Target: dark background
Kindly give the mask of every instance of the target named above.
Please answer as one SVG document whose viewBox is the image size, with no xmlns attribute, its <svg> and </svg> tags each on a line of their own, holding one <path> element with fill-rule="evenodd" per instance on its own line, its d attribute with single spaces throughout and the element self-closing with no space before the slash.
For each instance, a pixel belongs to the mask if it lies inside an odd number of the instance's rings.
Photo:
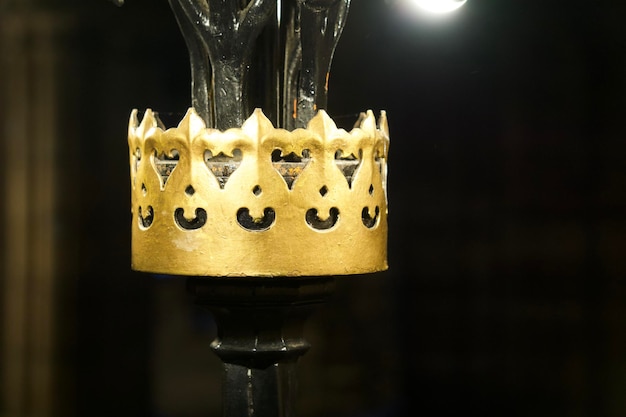
<svg viewBox="0 0 626 417">
<path fill-rule="evenodd" d="M 314 347 L 299 361 L 299 416 L 358 417 L 389 416 L 517 416 L 626 417 L 626 128 L 626 6 L 620 1 L 471 0 L 454 15 L 437 18 L 409 14 L 397 1 L 353 0 L 348 21 L 336 53 L 330 80 L 329 114 L 349 128 L 360 110 L 387 111 L 391 134 L 389 165 L 389 271 L 369 276 L 340 278 L 334 297 L 311 318 L 306 332 Z M 60 415 L 190 417 L 220 414 L 220 363 L 208 348 L 215 331 L 210 316 L 194 307 L 181 279 L 165 279 L 130 271 L 129 189 L 126 141 L 127 121 L 131 108 L 153 108 L 177 118 L 189 106 L 189 71 L 185 46 L 166 1 L 130 0 L 120 9 L 105 1 L 47 1 L 36 7 L 73 17 L 72 29 L 62 37 L 63 59 L 59 67 L 61 149 L 58 157 L 59 232 L 57 253 L 65 271 L 60 275 L 58 379 L 56 405 Z"/>
</svg>

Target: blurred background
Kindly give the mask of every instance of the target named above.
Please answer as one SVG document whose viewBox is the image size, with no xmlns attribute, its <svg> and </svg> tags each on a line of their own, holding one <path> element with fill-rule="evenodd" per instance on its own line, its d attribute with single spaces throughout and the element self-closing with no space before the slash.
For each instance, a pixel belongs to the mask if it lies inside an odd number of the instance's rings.
<svg viewBox="0 0 626 417">
<path fill-rule="evenodd" d="M 389 270 L 384 273 L 338 279 L 335 295 L 308 321 L 307 336 L 314 347 L 299 361 L 298 414 L 303 417 L 446 416 L 513 416 L 626 417 L 626 32 L 626 5 L 620 1 L 471 0 L 454 14 L 437 18 L 412 12 L 402 0 L 353 0 L 348 21 L 336 52 L 330 79 L 329 112 L 341 127 L 350 128 L 360 110 L 387 110 L 391 134 L 389 189 Z M 208 347 L 216 332 L 211 316 L 195 307 L 182 278 L 164 278 L 130 271 L 130 199 L 126 134 L 130 109 L 153 108 L 178 120 L 189 106 L 190 79 L 185 45 L 166 0 L 128 0 L 121 9 L 104 0 L 1 0 L 0 5 L 0 266 L 0 417 L 192 417 L 220 415 L 221 363 Z"/>
</svg>

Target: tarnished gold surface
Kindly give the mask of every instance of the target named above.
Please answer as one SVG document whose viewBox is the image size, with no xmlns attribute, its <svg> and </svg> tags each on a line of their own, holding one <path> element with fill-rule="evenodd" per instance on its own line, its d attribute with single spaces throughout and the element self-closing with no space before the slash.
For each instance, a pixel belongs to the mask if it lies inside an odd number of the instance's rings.
<svg viewBox="0 0 626 417">
<path fill-rule="evenodd" d="M 350 132 L 338 128 L 324 111 L 320 111 L 307 128 L 290 131 L 278 129 L 258 109 L 241 127 L 223 132 L 207 128 L 192 108 L 177 127 L 165 131 L 152 111 L 147 110 L 140 124 L 136 110 L 131 114 L 128 135 L 131 173 L 132 205 L 132 266 L 135 270 L 167 274 L 199 276 L 299 276 L 359 274 L 387 269 L 387 231 L 386 164 L 389 139 L 386 115 L 382 112 L 378 125 L 370 110 Z M 246 210 L 249 215 L 237 215 Z"/>
</svg>

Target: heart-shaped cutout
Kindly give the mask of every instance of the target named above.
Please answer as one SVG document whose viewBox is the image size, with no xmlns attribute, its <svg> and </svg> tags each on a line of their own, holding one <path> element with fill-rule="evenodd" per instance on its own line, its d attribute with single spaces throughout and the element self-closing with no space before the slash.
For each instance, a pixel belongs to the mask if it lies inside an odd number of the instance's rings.
<svg viewBox="0 0 626 417">
<path fill-rule="evenodd" d="M 179 159 L 179 154 L 177 150 L 173 149 L 169 154 L 165 153 L 157 154 L 156 150 L 153 159 L 156 170 L 160 177 L 161 181 L 162 187 L 164 187 L 167 181 L 175 169 L 178 163 Z"/>
<path fill-rule="evenodd" d="M 334 162 L 346 179 L 350 188 L 351 188 L 355 173 L 360 165 L 362 157 L 362 150 L 359 150 L 359 154 L 358 157 L 353 154 L 344 155 L 342 150 L 338 150 L 335 154 Z"/>
<path fill-rule="evenodd" d="M 220 187 L 223 189 L 229 178 L 239 167 L 241 165 L 242 157 L 242 153 L 240 149 L 234 149 L 232 152 L 232 157 L 221 152 L 214 156 L 211 151 L 207 150 L 204 155 L 204 159 L 207 166 L 211 172 L 217 179 Z"/>
<path fill-rule="evenodd" d="M 275 149 L 272 153 L 272 164 L 276 170 L 284 180 L 290 190 L 292 189 L 295 181 L 305 168 L 310 161 L 310 152 L 307 150 L 303 150 L 302 155 L 297 155 L 294 151 L 284 156 L 280 149 Z"/>
</svg>

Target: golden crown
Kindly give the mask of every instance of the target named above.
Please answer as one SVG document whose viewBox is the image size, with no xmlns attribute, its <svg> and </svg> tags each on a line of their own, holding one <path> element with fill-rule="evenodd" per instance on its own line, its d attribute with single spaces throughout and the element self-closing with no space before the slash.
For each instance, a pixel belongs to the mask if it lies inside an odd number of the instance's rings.
<svg viewBox="0 0 626 417">
<path fill-rule="evenodd" d="M 383 111 L 377 123 L 371 110 L 361 116 L 351 131 L 338 128 L 329 116 L 321 109 L 305 129 L 286 130 L 275 128 L 259 108 L 240 127 L 222 131 L 209 128 L 191 108 L 177 127 L 166 130 L 155 113 L 148 109 L 139 124 L 137 109 L 131 113 L 128 136 L 131 174 L 132 214 L 132 265 L 135 270 L 157 273 L 196 276 L 305 276 L 357 274 L 387 270 L 387 208 L 386 181 L 389 138 L 386 116 Z"/>
</svg>

